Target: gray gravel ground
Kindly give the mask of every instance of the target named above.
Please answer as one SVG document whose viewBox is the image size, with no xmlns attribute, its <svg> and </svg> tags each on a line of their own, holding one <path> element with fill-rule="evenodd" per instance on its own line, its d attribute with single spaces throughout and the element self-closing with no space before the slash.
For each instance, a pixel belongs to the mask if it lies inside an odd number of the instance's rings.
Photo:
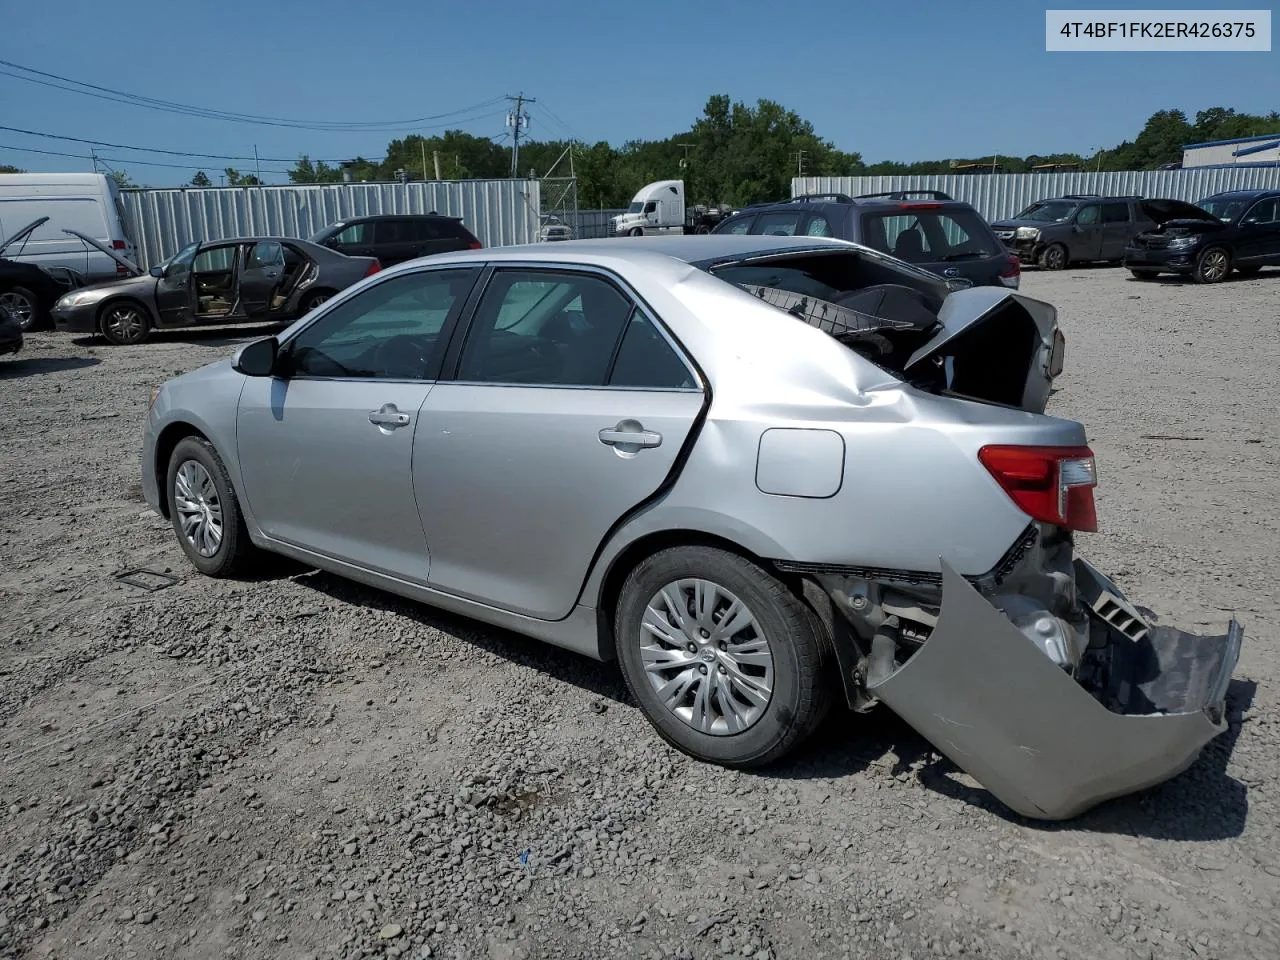
<svg viewBox="0 0 1280 960">
<path fill-rule="evenodd" d="M 1069 341 L 1067 371 L 1050 410 L 1085 421 L 1099 458 L 1101 534 L 1084 537 L 1084 550 L 1135 597 L 1186 628 L 1220 629 L 1234 610 L 1246 625 L 1247 645 L 1232 688 L 1232 728 L 1180 779 L 1057 826 L 1011 816 L 890 714 L 834 717 L 799 757 L 763 775 L 734 774 L 689 761 L 663 745 L 629 701 L 615 670 L 281 561 L 256 581 L 203 580 L 185 563 L 168 526 L 145 510 L 137 480 L 139 426 L 151 384 L 224 355 L 252 330 L 200 331 L 125 349 L 49 333 L 30 335 L 26 352 L 0 364 L 0 957 L 358 958 L 707 957 L 1259 958 L 1280 956 L 1280 716 L 1276 701 L 1280 415 L 1280 270 L 1210 288 L 1135 281 L 1106 268 L 1024 276 L 1024 291 L 1057 303 Z M 136 566 L 173 572 L 180 582 L 151 594 L 113 576 Z"/>
</svg>

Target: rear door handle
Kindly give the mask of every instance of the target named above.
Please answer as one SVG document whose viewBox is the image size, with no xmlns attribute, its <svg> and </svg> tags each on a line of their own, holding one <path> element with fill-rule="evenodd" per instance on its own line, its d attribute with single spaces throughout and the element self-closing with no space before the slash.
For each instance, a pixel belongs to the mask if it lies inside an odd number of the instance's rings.
<svg viewBox="0 0 1280 960">
<path fill-rule="evenodd" d="M 393 428 L 409 425 L 410 421 L 409 415 L 398 411 L 394 404 L 385 404 L 378 410 L 370 411 L 368 415 L 369 422 L 380 427 Z"/>
<path fill-rule="evenodd" d="M 634 421 L 625 421 L 614 427 L 600 430 L 598 436 L 601 443 L 610 446 L 627 446 L 645 448 L 650 448 L 660 446 L 663 437 L 659 433 L 645 430 L 640 424 Z"/>
</svg>

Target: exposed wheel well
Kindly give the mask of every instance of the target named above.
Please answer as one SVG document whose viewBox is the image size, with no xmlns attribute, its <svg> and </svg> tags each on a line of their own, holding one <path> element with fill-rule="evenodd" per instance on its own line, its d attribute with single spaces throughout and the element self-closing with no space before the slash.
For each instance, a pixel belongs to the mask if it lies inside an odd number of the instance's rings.
<svg viewBox="0 0 1280 960">
<path fill-rule="evenodd" d="M 802 578 L 774 569 L 771 564 L 732 540 L 699 531 L 678 530 L 657 532 L 640 538 L 626 547 L 614 560 L 605 576 L 597 603 L 598 642 L 600 659 L 608 662 L 616 659 L 613 625 L 622 586 L 632 570 L 647 557 L 661 550 L 679 546 L 702 546 L 716 548 L 735 554 L 763 567 L 784 583 L 799 597 L 806 600 Z"/>
<path fill-rule="evenodd" d="M 170 509 L 167 497 L 168 493 L 166 488 L 165 477 L 169 460 L 178 444 L 187 437 L 195 436 L 205 440 L 208 440 L 200 430 L 191 424 L 179 422 L 171 424 L 165 428 L 157 439 L 155 460 L 151 467 L 156 478 L 160 511 L 166 519 L 170 519 Z"/>
</svg>

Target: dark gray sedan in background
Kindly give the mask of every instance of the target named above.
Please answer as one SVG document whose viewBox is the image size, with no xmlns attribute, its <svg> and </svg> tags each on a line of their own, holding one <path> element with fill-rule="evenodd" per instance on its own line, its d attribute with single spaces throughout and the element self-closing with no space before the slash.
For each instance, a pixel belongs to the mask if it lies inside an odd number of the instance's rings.
<svg viewBox="0 0 1280 960">
<path fill-rule="evenodd" d="M 114 344 L 142 343 L 154 329 L 252 322 L 286 321 L 298 318 L 346 287 L 379 271 L 382 265 L 376 258 L 348 256 L 296 238 L 259 237 L 226 239 L 192 243 L 142 275 L 84 288 L 64 295 L 53 306 L 52 313 L 57 330 L 100 334 Z"/>
</svg>

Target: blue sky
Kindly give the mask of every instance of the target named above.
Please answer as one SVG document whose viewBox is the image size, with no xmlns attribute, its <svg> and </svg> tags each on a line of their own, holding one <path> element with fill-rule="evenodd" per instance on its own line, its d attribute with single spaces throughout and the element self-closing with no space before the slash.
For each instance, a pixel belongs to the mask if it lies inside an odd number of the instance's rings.
<svg viewBox="0 0 1280 960">
<path fill-rule="evenodd" d="M 1193 112 L 1217 104 L 1260 114 L 1280 107 L 1280 53 L 1150 53 L 1047 53 L 1044 49 L 1044 5 L 1021 2 L 921 0 L 888 4 L 809 0 L 705 0 L 534 4 L 507 2 L 268 3 L 231 0 L 179 4 L 136 0 L 123 4 L 61 0 L 47 4 L 6 3 L 0 59 L 127 92 L 220 110 L 310 121 L 397 120 L 449 113 L 470 121 L 445 123 L 487 136 L 504 134 L 502 104 L 455 112 L 520 90 L 535 98 L 530 136 L 610 141 L 667 136 L 689 126 L 713 92 L 740 100 L 775 99 L 812 122 L 820 136 L 869 160 L 1088 151 L 1134 136 L 1150 113 L 1170 106 Z M 406 127 L 394 132 L 310 131 L 186 117 L 64 92 L 0 75 L 0 125 L 120 144 L 229 155 L 273 158 L 378 156 L 393 135 L 440 132 L 441 127 Z M 0 161 L 33 170 L 89 170 L 88 146 L 0 130 Z M 138 181 L 159 185 L 185 182 L 195 171 L 142 165 L 139 160 L 252 170 L 252 161 L 191 160 L 102 148 Z M 1160 9 L 1233 9 L 1250 4 L 1166 3 Z M 283 162 L 262 163 L 267 182 L 283 182 Z M 19 152 L 17 146 L 77 154 L 71 158 Z"/>
</svg>

